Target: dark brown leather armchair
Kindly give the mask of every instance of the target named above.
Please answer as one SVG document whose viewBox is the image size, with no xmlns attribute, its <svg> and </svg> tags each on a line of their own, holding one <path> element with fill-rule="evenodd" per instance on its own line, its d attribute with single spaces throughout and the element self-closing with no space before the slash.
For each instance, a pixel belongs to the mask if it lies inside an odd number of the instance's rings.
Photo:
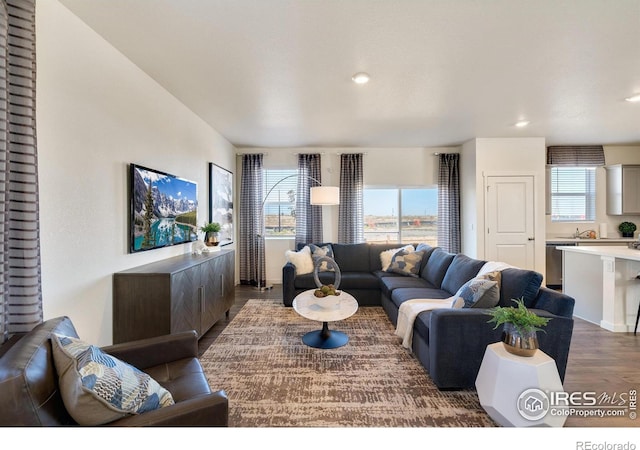
<svg viewBox="0 0 640 450">
<path fill-rule="evenodd" d="M 107 424 L 113 426 L 228 426 L 228 400 L 224 391 L 212 392 L 198 357 L 197 335 L 193 331 L 119 344 L 101 348 L 105 352 L 146 372 L 172 394 L 176 404 L 142 414 L 129 416 Z M 58 317 L 44 322 L 12 343 L 10 348 L 4 349 L 0 361 L 0 426 L 50 426 L 77 425 L 66 410 L 58 386 L 58 378 L 53 360 L 50 336 L 52 332 L 78 337 L 69 317 Z"/>
</svg>

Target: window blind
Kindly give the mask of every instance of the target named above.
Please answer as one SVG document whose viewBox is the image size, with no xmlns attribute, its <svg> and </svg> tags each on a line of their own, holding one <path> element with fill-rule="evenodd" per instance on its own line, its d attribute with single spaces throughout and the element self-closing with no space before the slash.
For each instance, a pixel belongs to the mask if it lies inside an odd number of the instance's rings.
<svg viewBox="0 0 640 450">
<path fill-rule="evenodd" d="M 551 220 L 561 222 L 595 221 L 595 167 L 551 167 Z"/>
<path fill-rule="evenodd" d="M 265 231 L 267 236 L 280 235 L 295 235 L 295 216 L 296 200 L 297 178 L 297 169 L 291 169 L 277 170 L 269 169 L 264 171 L 264 190 L 266 197 L 264 203 L 264 207 Z"/>
</svg>

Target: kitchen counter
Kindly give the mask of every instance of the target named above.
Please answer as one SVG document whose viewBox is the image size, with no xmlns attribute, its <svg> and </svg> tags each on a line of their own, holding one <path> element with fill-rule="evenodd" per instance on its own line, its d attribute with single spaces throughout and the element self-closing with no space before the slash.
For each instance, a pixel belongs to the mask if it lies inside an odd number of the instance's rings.
<svg viewBox="0 0 640 450">
<path fill-rule="evenodd" d="M 586 254 L 599 256 L 602 257 L 616 258 L 633 261 L 640 261 L 640 250 L 629 248 L 625 246 L 586 246 L 571 246 L 567 247 L 559 246 L 560 250 Z"/>
<path fill-rule="evenodd" d="M 599 245 L 612 243 L 616 244 L 629 243 L 637 240 L 633 238 L 597 238 L 593 239 L 585 238 L 577 238 L 555 237 L 546 237 L 546 244 L 561 244 L 565 243 L 585 245 L 595 244 Z"/>
<path fill-rule="evenodd" d="M 640 297 L 640 279 L 635 278 L 640 274 L 640 250 L 621 245 L 577 245 L 561 246 L 556 247 L 563 252 L 563 292 L 575 299 L 574 315 L 614 332 L 633 332 Z"/>
<path fill-rule="evenodd" d="M 633 242 L 638 242 L 631 238 L 622 238 L 618 237 L 612 238 L 596 238 L 592 239 L 588 238 L 552 237 L 546 237 L 546 259 L 545 266 L 546 270 L 545 281 L 547 286 L 553 288 L 562 288 L 563 284 L 562 263 L 562 251 L 557 249 L 560 246 L 576 246 L 580 247 L 589 246 L 613 246 L 626 247 Z"/>
</svg>

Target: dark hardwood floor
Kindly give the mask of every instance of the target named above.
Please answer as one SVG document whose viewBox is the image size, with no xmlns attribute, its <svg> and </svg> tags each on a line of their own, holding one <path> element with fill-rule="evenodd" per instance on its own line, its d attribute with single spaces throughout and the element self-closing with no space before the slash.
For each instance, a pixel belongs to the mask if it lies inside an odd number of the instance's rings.
<svg viewBox="0 0 640 450">
<path fill-rule="evenodd" d="M 640 335 L 636 336 L 631 333 L 612 333 L 586 321 L 576 318 L 564 386 L 566 393 L 595 392 L 597 396 L 608 395 L 612 403 L 621 400 L 620 394 L 627 400 L 630 390 L 640 391 Z M 264 298 L 282 299 L 281 285 L 275 285 L 272 289 L 261 292 L 250 286 L 237 286 L 235 291 L 236 299 L 228 317 L 219 321 L 202 337 L 199 343 L 201 355 L 213 343 L 215 339 L 235 316 L 249 299 Z M 621 417 L 581 417 L 577 415 L 570 415 L 565 423 L 565 427 L 640 427 L 640 419 L 630 420 L 628 415 Z"/>
<path fill-rule="evenodd" d="M 258 291 L 256 288 L 248 286 L 235 286 L 235 301 L 229 312 L 229 316 L 220 320 L 206 333 L 202 337 L 199 341 L 199 352 L 201 356 L 224 329 L 233 319 L 249 299 L 260 298 L 278 298 L 282 299 L 282 290 L 274 288 L 263 292 Z"/>
</svg>

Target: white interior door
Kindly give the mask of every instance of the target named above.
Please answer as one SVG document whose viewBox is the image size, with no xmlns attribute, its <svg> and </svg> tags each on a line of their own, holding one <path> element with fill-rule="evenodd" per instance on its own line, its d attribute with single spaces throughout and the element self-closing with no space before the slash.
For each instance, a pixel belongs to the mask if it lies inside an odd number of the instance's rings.
<svg viewBox="0 0 640 450">
<path fill-rule="evenodd" d="M 535 251 L 534 204 L 534 187 L 533 176 L 489 176 L 487 180 L 485 222 L 486 228 L 485 251 L 485 259 L 504 262 L 520 268 L 535 270 Z"/>
</svg>

